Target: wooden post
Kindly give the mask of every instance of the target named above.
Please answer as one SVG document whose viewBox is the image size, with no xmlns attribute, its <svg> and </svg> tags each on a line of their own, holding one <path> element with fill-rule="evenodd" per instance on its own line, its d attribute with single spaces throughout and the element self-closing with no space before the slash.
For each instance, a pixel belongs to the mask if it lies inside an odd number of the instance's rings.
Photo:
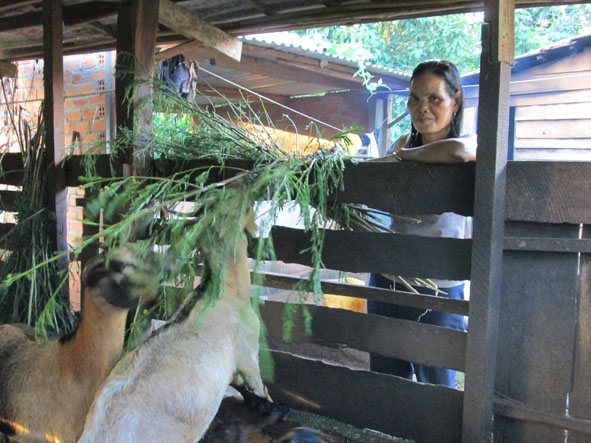
<svg viewBox="0 0 591 443">
<path fill-rule="evenodd" d="M 124 128 L 136 130 L 141 138 L 135 142 L 133 146 L 129 146 L 117 162 L 123 169 L 119 171 L 122 175 L 145 176 L 153 174 L 153 160 L 147 156 L 138 154 L 146 144 L 152 132 L 152 80 L 154 72 L 155 49 L 158 22 L 159 0 L 133 0 L 122 4 L 118 16 L 117 27 L 118 31 L 115 92 L 116 98 L 116 113 L 117 129 Z M 135 222 L 130 241 L 143 237 L 143 222 Z M 135 85 L 133 92 L 129 89 Z"/>
<path fill-rule="evenodd" d="M 58 252 L 67 252 L 68 248 L 67 239 L 67 214 L 68 206 L 65 182 L 65 171 L 60 164 L 65 156 L 64 121 L 63 53 L 63 37 L 62 2 L 56 2 L 52 0 L 43 0 L 43 33 L 45 53 L 44 60 L 44 106 L 43 110 L 46 134 L 45 138 L 47 169 L 45 196 L 47 210 L 55 214 L 55 230 L 49 241 L 52 249 Z M 68 259 L 66 255 L 61 263 L 67 267 Z"/>
<path fill-rule="evenodd" d="M 483 26 L 478 121 L 478 158 L 476 164 L 474 221 L 468 339 L 467 343 L 462 441 L 466 443 L 473 442 L 490 442 L 492 437 L 496 356 L 503 242 L 505 214 L 506 172 L 508 137 L 510 66 L 513 62 L 513 36 L 514 0 L 485 0 L 485 22 Z"/>
<path fill-rule="evenodd" d="M 116 69 L 117 73 L 115 88 L 116 92 L 116 112 L 118 128 L 141 128 L 143 134 L 149 136 L 152 129 L 152 91 L 151 82 L 154 71 L 154 58 L 158 20 L 159 2 L 155 0 L 133 0 L 129 2 L 122 3 L 118 16 L 117 29 L 118 29 Z M 142 146 L 135 146 L 133 150 L 126 153 L 123 160 L 124 173 L 136 175 L 146 173 L 150 168 L 150 159 L 140 162 L 136 154 Z M 131 97 L 129 89 L 135 82 L 140 84 Z M 132 98 L 131 104 L 128 97 Z"/>
</svg>

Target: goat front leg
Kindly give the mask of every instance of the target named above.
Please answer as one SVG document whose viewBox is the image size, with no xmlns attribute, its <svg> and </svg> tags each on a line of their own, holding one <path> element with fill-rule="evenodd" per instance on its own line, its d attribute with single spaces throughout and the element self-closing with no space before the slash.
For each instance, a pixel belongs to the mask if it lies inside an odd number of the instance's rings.
<svg viewBox="0 0 591 443">
<path fill-rule="evenodd" d="M 254 409 L 258 409 L 268 413 L 272 413 L 275 408 L 275 406 L 267 392 L 266 387 L 264 387 L 264 394 L 260 395 L 250 390 L 241 377 L 237 377 L 231 386 L 235 389 L 240 393 L 244 400 L 244 404 L 249 407 Z"/>
</svg>

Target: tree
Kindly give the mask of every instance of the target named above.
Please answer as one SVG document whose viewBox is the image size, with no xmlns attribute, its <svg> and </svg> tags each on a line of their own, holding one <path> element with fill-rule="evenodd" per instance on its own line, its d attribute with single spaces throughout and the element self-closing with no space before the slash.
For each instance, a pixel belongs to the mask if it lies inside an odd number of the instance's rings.
<svg viewBox="0 0 591 443">
<path fill-rule="evenodd" d="M 483 13 L 449 15 L 345 26 L 341 26 L 294 31 L 296 35 L 314 49 L 358 61 L 362 67 L 366 63 L 379 65 L 399 71 L 411 72 L 417 64 L 426 59 L 435 58 L 444 58 L 454 61 L 461 74 L 479 69 L 481 46 L 481 27 L 483 20 Z M 590 33 L 591 4 L 580 4 L 518 9 L 515 12 L 515 55 L 517 56 L 569 37 Z M 402 115 L 406 107 L 404 98 L 398 95 L 393 102 L 392 116 Z M 394 138 L 407 130 L 409 126 L 408 116 L 391 129 Z M 370 92 L 375 83 L 368 83 Z"/>
<path fill-rule="evenodd" d="M 303 31 L 294 31 L 297 35 L 315 44 L 316 48 L 337 55 L 367 62 L 406 72 L 410 72 L 420 61 L 430 58 L 446 58 L 454 61 L 462 74 L 478 69 L 481 46 L 480 36 L 483 17 L 481 13 L 470 13 L 364 24 L 311 29 Z M 589 21 L 591 14 L 591 4 L 581 4 L 519 9 L 515 10 L 515 28 L 516 56 L 568 37 L 591 32 Z"/>
</svg>

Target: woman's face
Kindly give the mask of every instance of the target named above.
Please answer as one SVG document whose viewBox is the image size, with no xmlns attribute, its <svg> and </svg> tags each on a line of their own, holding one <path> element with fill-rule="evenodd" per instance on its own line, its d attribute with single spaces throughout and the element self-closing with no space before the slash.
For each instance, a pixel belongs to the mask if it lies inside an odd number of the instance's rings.
<svg viewBox="0 0 591 443">
<path fill-rule="evenodd" d="M 421 134 L 423 143 L 427 143 L 444 139 L 448 134 L 454 114 L 458 109 L 458 105 L 456 97 L 450 95 L 444 79 L 432 73 L 426 73 L 412 80 L 407 105 L 408 110 L 411 116 L 412 122 L 419 133 Z"/>
</svg>

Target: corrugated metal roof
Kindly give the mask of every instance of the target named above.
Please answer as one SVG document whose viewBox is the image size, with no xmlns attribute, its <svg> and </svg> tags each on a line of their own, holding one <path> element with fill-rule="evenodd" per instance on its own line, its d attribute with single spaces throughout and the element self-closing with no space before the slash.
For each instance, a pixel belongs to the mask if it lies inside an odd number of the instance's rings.
<svg viewBox="0 0 591 443">
<path fill-rule="evenodd" d="M 303 29 L 335 25 L 345 25 L 419 17 L 423 16 L 482 11 L 483 5 L 482 0 L 459 0 L 452 2 L 445 0 L 388 1 L 350 0 L 345 1 L 325 0 L 175 0 L 176 5 L 184 8 L 209 24 L 233 36 L 248 35 L 296 29 Z M 121 6 L 127 3 L 123 0 L 64 0 L 63 4 L 64 40 L 64 53 L 69 54 L 109 49 L 115 49 L 117 33 L 117 14 Z M 27 58 L 37 58 L 43 56 L 42 23 L 43 0 L 15 0 L 0 2 L 0 60 L 13 60 Z M 175 41 L 182 42 L 188 39 L 161 25 L 157 36 L 160 43 Z M 536 6 L 540 1 L 528 0 L 516 0 L 517 7 Z"/>
</svg>

